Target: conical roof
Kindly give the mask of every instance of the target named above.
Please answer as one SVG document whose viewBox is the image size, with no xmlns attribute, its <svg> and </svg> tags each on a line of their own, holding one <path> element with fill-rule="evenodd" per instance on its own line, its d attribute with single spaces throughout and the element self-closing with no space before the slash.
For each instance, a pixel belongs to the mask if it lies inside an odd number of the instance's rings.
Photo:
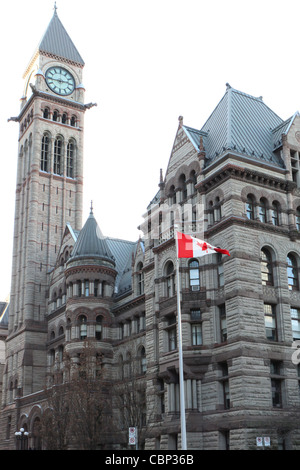
<svg viewBox="0 0 300 470">
<path fill-rule="evenodd" d="M 54 13 L 54 14 L 42 39 L 38 47 L 38 51 L 57 56 L 61 58 L 69 60 L 82 66 L 85 64 L 83 60 L 71 39 L 60 20 L 57 14 L 56 7 Z"/>
<path fill-rule="evenodd" d="M 80 232 L 76 242 L 73 249 L 72 254 L 69 260 L 71 262 L 77 260 L 89 258 L 95 260 L 98 264 L 100 260 L 105 261 L 105 265 L 108 262 L 114 266 L 115 266 L 115 260 L 101 231 L 93 214 L 93 211 L 91 210 L 90 214 L 85 224 Z"/>
</svg>

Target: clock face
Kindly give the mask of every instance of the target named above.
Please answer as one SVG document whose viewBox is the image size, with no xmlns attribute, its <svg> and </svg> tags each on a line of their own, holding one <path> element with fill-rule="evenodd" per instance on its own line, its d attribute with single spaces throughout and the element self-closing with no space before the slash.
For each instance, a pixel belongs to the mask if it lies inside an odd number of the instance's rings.
<svg viewBox="0 0 300 470">
<path fill-rule="evenodd" d="M 46 81 L 50 89 L 55 93 L 61 95 L 67 95 L 71 94 L 74 90 L 75 86 L 75 81 L 72 75 L 65 69 L 61 67 L 57 66 L 53 66 L 46 71 Z"/>
</svg>

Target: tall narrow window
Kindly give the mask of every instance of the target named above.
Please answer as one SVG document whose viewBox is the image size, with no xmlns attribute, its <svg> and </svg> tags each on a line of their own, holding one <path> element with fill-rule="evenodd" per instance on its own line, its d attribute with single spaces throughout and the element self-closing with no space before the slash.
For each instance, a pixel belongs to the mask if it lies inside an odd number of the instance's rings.
<svg viewBox="0 0 300 470">
<path fill-rule="evenodd" d="M 192 345 L 202 345 L 202 330 L 201 317 L 201 313 L 200 309 L 192 309 L 190 312 L 191 321 Z"/>
<path fill-rule="evenodd" d="M 246 214 L 248 219 L 253 220 L 254 220 L 255 216 L 254 209 L 254 200 L 253 196 L 249 195 L 247 198 L 246 207 Z"/>
<path fill-rule="evenodd" d="M 62 173 L 62 139 L 59 137 L 57 137 L 54 144 L 54 164 L 53 168 L 54 174 L 61 175 Z"/>
<path fill-rule="evenodd" d="M 142 295 L 144 292 L 144 274 L 142 270 L 143 268 L 143 264 L 141 263 L 139 263 L 137 267 L 138 275 L 138 295 Z"/>
<path fill-rule="evenodd" d="M 259 217 L 261 222 L 266 223 L 267 221 L 267 206 L 266 201 L 263 197 L 260 201 L 259 210 Z"/>
<path fill-rule="evenodd" d="M 191 260 L 189 263 L 189 278 L 190 286 L 191 290 L 196 291 L 200 290 L 200 279 L 199 266 L 199 262 L 196 260 Z"/>
<path fill-rule="evenodd" d="M 300 230 L 300 207 L 297 207 L 296 212 L 296 227 L 299 232 Z"/>
<path fill-rule="evenodd" d="M 225 342 L 227 339 L 227 326 L 226 311 L 225 304 L 219 306 L 220 325 L 220 336 L 221 342 Z"/>
<path fill-rule="evenodd" d="M 71 141 L 70 140 L 67 146 L 67 177 L 73 178 L 74 176 L 74 143 Z"/>
<path fill-rule="evenodd" d="M 144 346 L 143 348 L 142 346 L 139 352 L 140 358 L 140 368 L 141 374 L 146 374 L 147 369 L 146 354 Z"/>
<path fill-rule="evenodd" d="M 168 336 L 168 351 L 172 351 L 176 349 L 177 347 L 177 338 L 176 321 L 176 317 L 177 316 L 173 315 L 172 316 L 168 318 L 167 332 Z"/>
<path fill-rule="evenodd" d="M 266 249 L 262 249 L 261 252 L 261 269 L 262 285 L 273 285 L 273 275 L 272 264 L 272 260 L 270 252 Z"/>
<path fill-rule="evenodd" d="M 295 341 L 299 341 L 300 339 L 300 309 L 291 307 L 290 311 L 291 313 L 291 320 L 292 328 L 293 340 Z"/>
<path fill-rule="evenodd" d="M 46 135 L 44 135 L 42 139 L 41 158 L 41 170 L 47 172 L 48 170 L 49 151 L 49 137 Z"/>
<path fill-rule="evenodd" d="M 278 226 L 279 226 L 279 203 L 275 201 L 274 201 L 272 205 L 272 221 L 273 225 Z"/>
<path fill-rule="evenodd" d="M 87 320 L 86 316 L 82 315 L 81 315 L 79 319 L 80 325 L 80 339 L 82 340 L 86 339 L 87 335 Z"/>
<path fill-rule="evenodd" d="M 175 293 L 175 279 L 174 266 L 172 262 L 171 261 L 167 263 L 165 271 L 166 281 L 166 296 L 169 297 L 173 296 Z"/>
<path fill-rule="evenodd" d="M 99 314 L 96 318 L 95 336 L 97 340 L 101 340 L 102 338 L 102 318 Z"/>
<path fill-rule="evenodd" d="M 269 340 L 273 341 L 277 341 L 277 334 L 276 313 L 276 309 L 275 305 L 268 304 L 264 304 L 265 327 L 266 334 L 266 338 Z"/>
<path fill-rule="evenodd" d="M 217 259 L 218 265 L 217 264 L 218 282 L 218 287 L 223 287 L 224 285 L 224 267 L 222 261 L 222 254 L 218 253 L 217 255 Z"/>
<path fill-rule="evenodd" d="M 298 268 L 296 258 L 291 254 L 290 253 L 287 257 L 287 268 L 288 286 L 290 290 L 297 290 L 299 289 L 298 276 Z"/>
<path fill-rule="evenodd" d="M 184 201 L 187 197 L 187 187 L 186 178 L 184 174 L 182 174 L 179 179 L 179 182 L 180 188 L 182 192 L 182 201 Z"/>
</svg>

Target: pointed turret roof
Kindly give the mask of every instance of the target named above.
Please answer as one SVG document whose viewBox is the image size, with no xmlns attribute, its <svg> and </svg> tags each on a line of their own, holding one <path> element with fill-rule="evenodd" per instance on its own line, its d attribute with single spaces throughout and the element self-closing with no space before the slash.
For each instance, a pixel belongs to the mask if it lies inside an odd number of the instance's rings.
<svg viewBox="0 0 300 470">
<path fill-rule="evenodd" d="M 84 67 L 84 62 L 82 58 L 71 39 L 63 25 L 58 16 L 56 6 L 55 11 L 46 31 L 37 49 L 42 53 L 48 54 L 68 60 L 77 64 Z"/>
<path fill-rule="evenodd" d="M 85 224 L 80 232 L 76 242 L 73 249 L 72 254 L 69 260 L 71 262 L 78 260 L 87 258 L 91 258 L 95 260 L 103 260 L 115 266 L 115 260 L 101 231 L 93 214 L 92 208 L 89 216 Z"/>
</svg>

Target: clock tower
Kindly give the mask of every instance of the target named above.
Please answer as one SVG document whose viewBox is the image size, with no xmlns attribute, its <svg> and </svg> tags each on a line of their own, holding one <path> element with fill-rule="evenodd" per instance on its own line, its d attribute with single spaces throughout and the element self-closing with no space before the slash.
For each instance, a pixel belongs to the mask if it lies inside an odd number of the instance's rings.
<svg viewBox="0 0 300 470">
<path fill-rule="evenodd" d="M 19 398 L 43 389 L 45 382 L 46 348 L 47 329 L 45 319 L 48 301 L 48 280 L 55 263 L 66 224 L 70 224 L 76 231 L 82 227 L 83 150 L 84 114 L 89 105 L 84 105 L 84 88 L 82 84 L 82 74 L 84 62 L 60 20 L 55 7 L 53 16 L 43 37 L 29 63 L 24 74 L 24 88 L 19 116 L 10 119 L 19 122 L 19 138 L 12 275 L 6 372 L 4 377 L 3 406 L 13 403 L 15 398 Z"/>
</svg>

